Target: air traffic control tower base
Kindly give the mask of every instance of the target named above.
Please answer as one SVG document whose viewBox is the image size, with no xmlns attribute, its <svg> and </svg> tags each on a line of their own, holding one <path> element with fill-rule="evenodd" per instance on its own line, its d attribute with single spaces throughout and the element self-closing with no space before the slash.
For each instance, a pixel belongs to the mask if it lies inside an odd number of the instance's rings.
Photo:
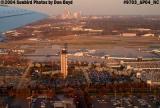
<svg viewBox="0 0 160 108">
<path fill-rule="evenodd" d="M 68 74 L 68 70 L 67 57 L 67 49 L 65 48 L 64 47 L 61 51 L 61 75 L 62 73 L 64 80 L 66 78 Z"/>
</svg>

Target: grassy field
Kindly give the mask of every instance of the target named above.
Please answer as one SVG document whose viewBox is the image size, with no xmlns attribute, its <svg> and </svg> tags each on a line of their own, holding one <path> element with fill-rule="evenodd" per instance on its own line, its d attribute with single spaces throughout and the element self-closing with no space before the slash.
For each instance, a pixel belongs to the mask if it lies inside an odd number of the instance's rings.
<svg viewBox="0 0 160 108">
<path fill-rule="evenodd" d="M 118 46 L 125 47 L 136 48 L 138 47 L 147 48 L 151 46 L 158 45 L 160 46 L 160 40 L 156 39 L 158 38 L 152 37 L 126 37 L 114 36 L 116 37 L 112 36 L 83 36 L 78 37 L 70 36 L 71 37 L 67 36 L 61 38 L 54 42 L 57 44 L 68 43 L 70 46 L 75 47 L 79 47 L 96 48 L 100 49 L 102 48 Z"/>
<path fill-rule="evenodd" d="M 119 46 L 123 47 L 136 48 L 148 48 L 153 47 L 154 49 L 154 45 L 156 48 L 160 48 L 160 40 L 157 39 L 159 38 L 153 37 L 130 37 L 112 36 L 77 36 L 79 37 L 71 36 L 63 36 L 65 37 L 61 37 L 48 41 L 30 41 L 27 39 L 20 40 L 16 41 L 11 41 L 3 43 L 0 44 L 0 47 L 3 48 L 13 48 L 24 45 L 39 46 L 43 44 L 51 45 L 55 44 L 59 45 L 63 45 L 64 43 L 68 43 L 71 48 L 86 48 L 103 49 L 107 47 L 114 47 Z"/>
</svg>

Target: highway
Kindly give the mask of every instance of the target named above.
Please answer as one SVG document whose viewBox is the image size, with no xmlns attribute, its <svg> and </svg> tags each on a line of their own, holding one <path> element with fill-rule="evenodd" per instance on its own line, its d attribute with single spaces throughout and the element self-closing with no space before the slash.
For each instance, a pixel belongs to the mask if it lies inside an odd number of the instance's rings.
<svg viewBox="0 0 160 108">
<path fill-rule="evenodd" d="M 19 81 L 19 83 L 17 87 L 18 88 L 23 88 L 21 87 L 26 85 L 24 84 L 29 80 L 25 77 L 27 77 L 29 70 L 32 65 L 32 61 L 30 61 L 27 68 L 26 69 L 24 73 Z"/>
</svg>

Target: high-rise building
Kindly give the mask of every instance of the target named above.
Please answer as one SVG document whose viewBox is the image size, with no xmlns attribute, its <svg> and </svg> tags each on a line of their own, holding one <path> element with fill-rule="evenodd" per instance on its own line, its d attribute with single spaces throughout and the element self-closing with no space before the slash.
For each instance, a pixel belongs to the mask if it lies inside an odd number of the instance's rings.
<svg viewBox="0 0 160 108">
<path fill-rule="evenodd" d="M 57 18 L 65 20 L 66 19 L 80 19 L 81 17 L 81 11 L 72 13 L 71 11 L 66 8 L 65 8 L 64 12 L 62 12 L 64 13 L 58 16 L 57 17 Z"/>
<path fill-rule="evenodd" d="M 62 74 L 64 78 L 66 78 L 68 74 L 68 70 L 67 57 L 67 48 L 63 48 L 61 52 L 61 74 Z"/>
<path fill-rule="evenodd" d="M 82 18 L 81 17 L 81 11 L 79 12 L 74 12 L 73 14 L 73 18 L 78 19 Z"/>
</svg>

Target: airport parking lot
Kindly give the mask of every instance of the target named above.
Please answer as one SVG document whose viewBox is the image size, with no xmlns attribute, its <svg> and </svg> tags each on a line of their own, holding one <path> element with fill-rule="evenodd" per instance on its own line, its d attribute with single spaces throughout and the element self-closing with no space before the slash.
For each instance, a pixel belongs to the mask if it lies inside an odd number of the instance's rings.
<svg viewBox="0 0 160 108">
<path fill-rule="evenodd" d="M 92 103 L 92 107 L 95 108 L 159 108 L 160 106 L 160 101 L 157 97 L 152 95 L 147 95 L 149 96 L 108 96 L 94 97 Z"/>
</svg>

